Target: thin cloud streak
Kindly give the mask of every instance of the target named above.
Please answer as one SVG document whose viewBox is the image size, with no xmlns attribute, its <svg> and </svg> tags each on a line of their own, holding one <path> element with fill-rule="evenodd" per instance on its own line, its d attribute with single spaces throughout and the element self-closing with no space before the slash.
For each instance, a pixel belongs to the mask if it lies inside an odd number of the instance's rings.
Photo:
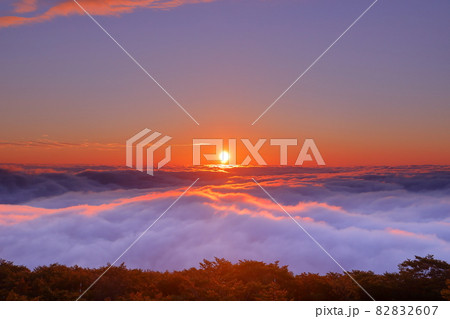
<svg viewBox="0 0 450 319">
<path fill-rule="evenodd" d="M 63 142 L 54 140 L 46 139 L 35 139 L 37 140 L 19 141 L 4 141 L 0 140 L 0 148 L 15 147 L 21 147 L 46 148 L 44 149 L 53 148 L 81 147 L 93 147 L 99 149 L 116 149 L 123 148 L 123 144 L 115 143 L 107 143 L 91 142 L 77 143 Z"/>
<path fill-rule="evenodd" d="M 0 17 L 0 28 L 43 22 L 48 21 L 60 16 L 83 15 L 84 13 L 73 0 L 60 0 L 50 6 L 47 5 L 45 1 L 33 0 L 21 0 L 13 3 L 15 14 L 28 14 L 26 15 L 13 15 Z M 119 16 L 123 14 L 131 13 L 139 9 L 152 9 L 167 10 L 187 4 L 204 3 L 212 2 L 216 0 L 83 0 L 78 2 L 89 12 L 93 15 L 115 16 Z M 35 15 L 29 16 L 34 11 Z"/>
</svg>

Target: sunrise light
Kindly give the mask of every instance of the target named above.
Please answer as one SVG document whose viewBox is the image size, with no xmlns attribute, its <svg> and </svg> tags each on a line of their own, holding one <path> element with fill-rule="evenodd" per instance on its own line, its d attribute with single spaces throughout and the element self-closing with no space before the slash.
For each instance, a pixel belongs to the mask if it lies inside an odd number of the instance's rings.
<svg viewBox="0 0 450 319">
<path fill-rule="evenodd" d="M 220 159 L 222 163 L 227 163 L 229 161 L 230 157 L 228 152 L 226 151 L 222 151 L 220 154 Z"/>
</svg>

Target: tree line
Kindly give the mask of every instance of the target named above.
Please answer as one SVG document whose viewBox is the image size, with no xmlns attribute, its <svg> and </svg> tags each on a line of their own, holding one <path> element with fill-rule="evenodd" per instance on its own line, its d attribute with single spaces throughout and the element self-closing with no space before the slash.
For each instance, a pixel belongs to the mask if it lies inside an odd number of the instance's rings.
<svg viewBox="0 0 450 319">
<path fill-rule="evenodd" d="M 337 301 L 370 300 L 369 296 L 351 279 L 350 274 L 375 300 L 450 300 L 450 263 L 436 259 L 431 254 L 424 257 L 416 256 L 399 264 L 397 272 L 380 274 L 369 271 L 353 270 L 347 274 L 330 272 L 324 275 L 312 273 L 303 273 L 296 275 L 289 271 L 288 266 L 281 266 L 279 262 L 267 263 L 259 261 L 245 260 L 234 263 L 218 257 L 211 261 L 205 260 L 196 268 L 185 269 L 181 271 L 165 272 L 137 269 L 129 269 L 123 264 L 111 267 L 95 285 L 83 295 L 82 300 L 217 300 L 300 300 Z M 0 300 L 75 300 L 109 267 L 87 268 L 76 266 L 70 267 L 58 264 L 37 267 L 31 270 L 24 266 L 16 265 L 11 262 L 0 259 Z"/>
</svg>

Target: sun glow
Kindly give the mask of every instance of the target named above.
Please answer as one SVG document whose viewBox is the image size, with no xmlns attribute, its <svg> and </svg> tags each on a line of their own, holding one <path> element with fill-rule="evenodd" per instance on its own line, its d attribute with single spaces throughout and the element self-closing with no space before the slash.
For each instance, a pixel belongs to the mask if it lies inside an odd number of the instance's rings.
<svg viewBox="0 0 450 319">
<path fill-rule="evenodd" d="M 223 163 L 227 163 L 229 161 L 230 157 L 228 152 L 224 151 L 223 150 L 220 154 L 220 161 Z"/>
</svg>

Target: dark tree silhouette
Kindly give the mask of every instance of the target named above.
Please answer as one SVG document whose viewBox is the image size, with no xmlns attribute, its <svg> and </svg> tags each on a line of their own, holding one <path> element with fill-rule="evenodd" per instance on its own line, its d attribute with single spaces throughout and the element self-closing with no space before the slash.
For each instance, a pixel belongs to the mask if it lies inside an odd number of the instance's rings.
<svg viewBox="0 0 450 319">
<path fill-rule="evenodd" d="M 247 260 L 240 261 L 234 264 L 224 259 L 216 258 L 212 261 L 204 260 L 200 263 L 200 267 L 171 272 L 160 272 L 137 269 L 129 269 L 123 264 L 113 267 L 83 296 L 82 300 L 322 300 L 369 300 L 368 295 L 357 286 L 347 274 L 333 273 L 322 275 L 311 273 L 294 274 L 285 266 L 280 266 L 279 262 L 269 263 Z M 76 266 L 72 267 L 56 264 L 38 267 L 31 271 L 27 267 L 15 265 L 11 262 L 0 259 L 0 300 L 74 300 L 100 276 L 109 266 L 93 269 Z M 450 300 L 450 266 L 447 262 L 435 259 L 432 255 L 422 257 L 417 256 L 412 260 L 408 259 L 399 265 L 399 271 L 395 273 L 376 274 L 370 271 L 352 271 L 348 273 L 377 300 Z"/>
<path fill-rule="evenodd" d="M 450 279 L 447 279 L 446 282 L 446 286 L 447 284 L 446 288 L 444 288 L 441 292 L 441 294 L 444 300 L 449 300 L 450 302 Z"/>
</svg>

